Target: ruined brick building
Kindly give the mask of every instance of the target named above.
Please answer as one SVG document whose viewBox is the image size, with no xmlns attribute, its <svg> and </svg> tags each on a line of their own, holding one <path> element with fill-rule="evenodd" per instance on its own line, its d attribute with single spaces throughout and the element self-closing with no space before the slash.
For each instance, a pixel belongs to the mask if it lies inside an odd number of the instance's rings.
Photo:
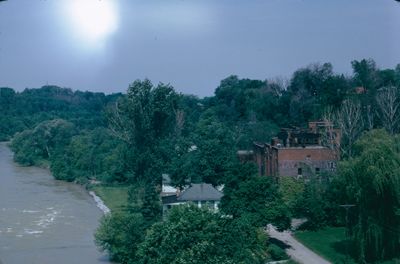
<svg viewBox="0 0 400 264">
<path fill-rule="evenodd" d="M 310 122 L 308 129 L 292 128 L 283 128 L 276 137 L 272 139 L 270 144 L 254 142 L 253 157 L 258 166 L 259 174 L 262 175 L 278 177 L 279 176 L 306 177 L 320 173 L 324 171 L 335 171 L 337 162 L 339 158 L 339 154 L 340 130 L 333 128 L 331 122 L 321 121 Z"/>
</svg>

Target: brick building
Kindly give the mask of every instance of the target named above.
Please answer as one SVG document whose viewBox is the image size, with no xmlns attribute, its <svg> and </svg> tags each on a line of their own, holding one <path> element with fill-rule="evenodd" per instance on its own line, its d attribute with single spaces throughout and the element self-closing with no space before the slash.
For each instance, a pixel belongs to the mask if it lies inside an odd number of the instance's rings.
<svg viewBox="0 0 400 264">
<path fill-rule="evenodd" d="M 263 143 L 254 143 L 253 147 L 254 159 L 258 167 L 260 175 L 263 175 L 276 177 L 280 176 L 303 177 L 308 177 L 324 171 L 335 171 L 337 162 L 339 157 L 338 144 L 340 141 L 340 130 L 334 129 L 331 123 L 320 121 L 322 122 L 310 122 L 308 129 L 290 128 L 286 128 L 281 130 L 276 137 L 271 140 L 271 144 Z"/>
</svg>

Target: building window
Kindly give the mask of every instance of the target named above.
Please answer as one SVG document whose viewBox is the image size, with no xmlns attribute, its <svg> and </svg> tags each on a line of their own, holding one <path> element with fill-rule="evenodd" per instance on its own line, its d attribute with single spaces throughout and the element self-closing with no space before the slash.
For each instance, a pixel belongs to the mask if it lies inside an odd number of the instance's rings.
<svg viewBox="0 0 400 264">
<path fill-rule="evenodd" d="M 302 168 L 298 168 L 298 173 L 297 173 L 300 177 L 302 174 Z"/>
<path fill-rule="evenodd" d="M 320 173 L 320 168 L 316 167 L 318 168 L 315 168 L 315 173 L 318 174 Z"/>
</svg>

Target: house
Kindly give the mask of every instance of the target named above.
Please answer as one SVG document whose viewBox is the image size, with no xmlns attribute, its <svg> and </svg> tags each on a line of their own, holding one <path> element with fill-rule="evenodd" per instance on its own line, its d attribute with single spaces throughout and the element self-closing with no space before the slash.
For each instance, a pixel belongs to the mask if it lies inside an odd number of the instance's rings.
<svg viewBox="0 0 400 264">
<path fill-rule="evenodd" d="M 310 122 L 308 129 L 292 128 L 285 128 L 280 131 L 277 136 L 271 140 L 271 144 L 255 142 L 253 145 L 254 159 L 258 167 L 259 175 L 278 177 L 282 176 L 299 177 L 307 177 L 318 174 L 322 172 L 332 171 L 336 171 L 336 164 L 339 158 L 339 154 L 340 130 L 334 129 L 332 123 L 325 121 L 317 121 L 315 122 Z"/>
<path fill-rule="evenodd" d="M 164 213 L 173 206 L 179 205 L 181 204 L 192 203 L 196 205 L 200 208 L 203 207 L 207 207 L 213 210 L 218 210 L 218 206 L 223 195 L 222 192 L 213 187 L 211 184 L 201 183 L 199 184 L 191 184 L 191 186 L 185 189 L 181 192 L 176 193 L 171 195 L 166 195 L 162 196 L 163 209 L 163 213 Z"/>
<path fill-rule="evenodd" d="M 170 176 L 167 174 L 162 174 L 162 185 L 161 196 L 168 196 L 175 195 L 179 190 L 173 186 L 172 187 Z"/>
</svg>

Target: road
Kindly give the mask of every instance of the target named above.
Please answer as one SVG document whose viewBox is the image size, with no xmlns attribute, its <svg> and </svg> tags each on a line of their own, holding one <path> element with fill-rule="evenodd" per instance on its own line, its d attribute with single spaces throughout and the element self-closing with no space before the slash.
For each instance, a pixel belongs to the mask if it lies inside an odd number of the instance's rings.
<svg viewBox="0 0 400 264">
<path fill-rule="evenodd" d="M 295 239 L 292 235 L 290 231 L 279 232 L 271 225 L 267 225 L 267 232 L 270 237 L 277 239 L 283 242 L 289 246 L 286 250 L 287 253 L 291 258 L 300 263 L 307 264 L 330 264 L 330 262 L 324 259 L 306 247 Z"/>
</svg>

